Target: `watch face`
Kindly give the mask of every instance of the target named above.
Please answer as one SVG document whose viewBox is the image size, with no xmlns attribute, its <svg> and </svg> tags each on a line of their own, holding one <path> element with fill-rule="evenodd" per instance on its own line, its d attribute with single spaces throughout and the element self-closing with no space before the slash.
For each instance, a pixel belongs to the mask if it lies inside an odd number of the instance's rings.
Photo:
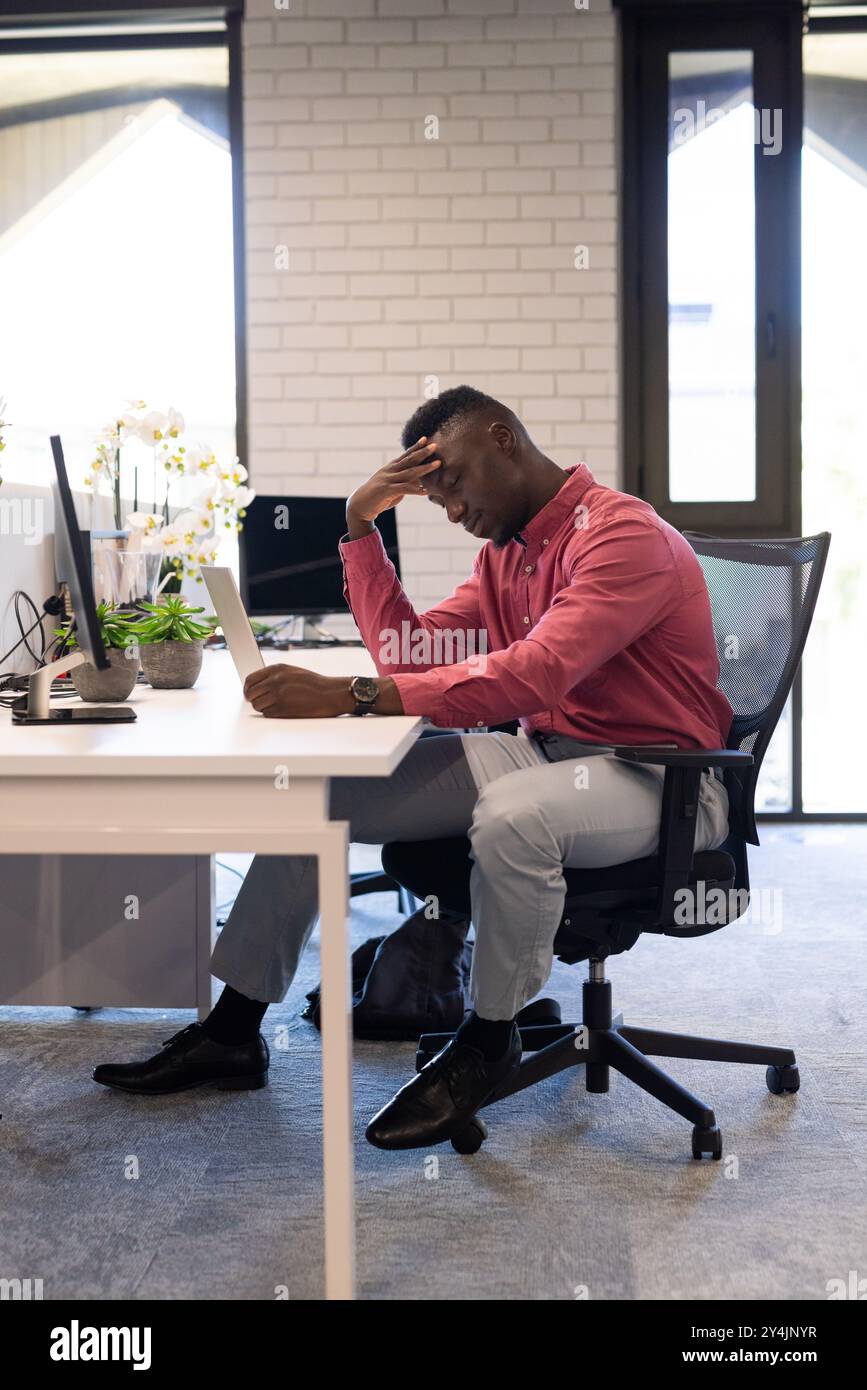
<svg viewBox="0 0 867 1390">
<path fill-rule="evenodd" d="M 366 703 L 374 701 L 378 694 L 378 687 L 374 679 L 367 677 L 355 677 L 351 683 L 351 687 L 354 698 L 358 701 Z"/>
</svg>

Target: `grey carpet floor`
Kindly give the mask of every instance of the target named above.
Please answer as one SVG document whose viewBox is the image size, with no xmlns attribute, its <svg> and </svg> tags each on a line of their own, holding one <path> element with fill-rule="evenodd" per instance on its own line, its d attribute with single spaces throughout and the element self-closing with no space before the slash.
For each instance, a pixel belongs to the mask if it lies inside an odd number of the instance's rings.
<svg viewBox="0 0 867 1390">
<path fill-rule="evenodd" d="M 413 1045 L 357 1043 L 355 1077 L 359 1295 L 379 1299 L 826 1299 L 828 1280 L 867 1275 L 867 1057 L 867 826 L 766 827 L 752 859 L 754 885 L 782 893 L 778 924 L 739 924 L 706 938 L 682 943 L 650 937 L 610 964 L 616 1004 L 629 1021 L 654 1027 L 794 1046 L 799 1058 L 803 1089 L 793 1098 L 769 1095 L 761 1068 L 679 1061 L 665 1065 L 713 1105 L 724 1134 L 723 1162 L 691 1161 L 689 1126 L 616 1075 L 608 1096 L 587 1096 L 577 1069 L 522 1093 L 489 1112 L 490 1139 L 477 1156 L 460 1158 L 449 1148 L 389 1155 L 370 1148 L 362 1138 L 366 1119 L 413 1073 Z M 144 1056 L 191 1018 L 186 1014 L 106 1010 L 83 1018 L 65 1010 L 0 1009 L 0 1277 L 42 1278 L 45 1299 L 273 1299 L 283 1287 L 293 1299 L 319 1299 L 323 1285 L 318 1033 L 298 1016 L 304 994 L 318 976 L 317 951 L 310 948 L 290 997 L 265 1019 L 273 1055 L 270 1087 L 261 1092 L 233 1095 L 210 1090 L 154 1101 L 106 1092 L 88 1080 L 94 1062 Z M 353 903 L 355 941 L 396 926 L 394 897 L 382 895 Z M 582 971 L 557 965 L 548 988 L 576 1018 Z"/>
</svg>

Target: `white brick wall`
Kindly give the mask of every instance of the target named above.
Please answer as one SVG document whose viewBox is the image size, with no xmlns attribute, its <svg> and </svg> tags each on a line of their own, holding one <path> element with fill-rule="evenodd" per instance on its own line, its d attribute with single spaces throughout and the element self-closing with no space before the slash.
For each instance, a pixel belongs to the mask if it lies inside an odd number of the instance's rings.
<svg viewBox="0 0 867 1390">
<path fill-rule="evenodd" d="M 616 278 L 617 185 L 615 124 L 616 20 L 608 0 L 590 0 L 586 12 L 569 0 L 288 0 L 288 10 L 277 10 L 273 0 L 248 0 L 244 52 L 250 466 L 254 484 L 261 492 L 344 494 L 399 450 L 400 427 L 425 395 L 425 378 L 436 377 L 439 391 L 465 381 L 504 400 L 522 417 L 537 443 L 561 465 L 584 459 L 604 482 L 618 477 Z M 419 607 L 427 607 L 465 577 L 477 546 L 420 499 L 406 499 L 398 511 L 406 588 Z M 575 245 L 589 247 L 589 268 L 574 268 Z M 288 269 L 275 269 L 275 247 L 288 247 Z M 439 117 L 438 139 L 425 138 L 425 118 Z"/>
</svg>

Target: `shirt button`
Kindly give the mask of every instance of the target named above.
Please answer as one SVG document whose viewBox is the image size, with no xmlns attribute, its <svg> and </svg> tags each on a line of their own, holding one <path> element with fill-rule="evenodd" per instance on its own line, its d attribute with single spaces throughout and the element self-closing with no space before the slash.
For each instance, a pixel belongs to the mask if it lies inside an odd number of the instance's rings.
<svg viewBox="0 0 867 1390">
<path fill-rule="evenodd" d="M 542 545 L 546 547 L 549 543 L 549 539 L 543 539 L 542 541 Z"/>
<path fill-rule="evenodd" d="M 534 566 L 530 565 L 526 565 L 528 566 L 525 566 L 525 572 L 529 574 L 530 573 L 532 573 Z"/>
<path fill-rule="evenodd" d="M 524 624 L 529 624 L 530 622 L 530 618 L 526 615 L 523 619 Z"/>
<path fill-rule="evenodd" d="M 478 719 L 477 723 L 477 727 L 484 727 L 484 721 Z"/>
</svg>

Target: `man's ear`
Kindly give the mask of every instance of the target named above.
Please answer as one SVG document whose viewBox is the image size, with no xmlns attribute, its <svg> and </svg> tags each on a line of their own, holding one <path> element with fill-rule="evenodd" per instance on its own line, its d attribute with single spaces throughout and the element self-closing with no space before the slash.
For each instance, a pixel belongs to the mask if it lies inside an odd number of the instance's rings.
<svg viewBox="0 0 867 1390">
<path fill-rule="evenodd" d="M 505 422 L 495 421 L 488 428 L 488 432 L 500 450 L 509 457 L 513 456 L 517 443 L 515 432 Z"/>
</svg>

